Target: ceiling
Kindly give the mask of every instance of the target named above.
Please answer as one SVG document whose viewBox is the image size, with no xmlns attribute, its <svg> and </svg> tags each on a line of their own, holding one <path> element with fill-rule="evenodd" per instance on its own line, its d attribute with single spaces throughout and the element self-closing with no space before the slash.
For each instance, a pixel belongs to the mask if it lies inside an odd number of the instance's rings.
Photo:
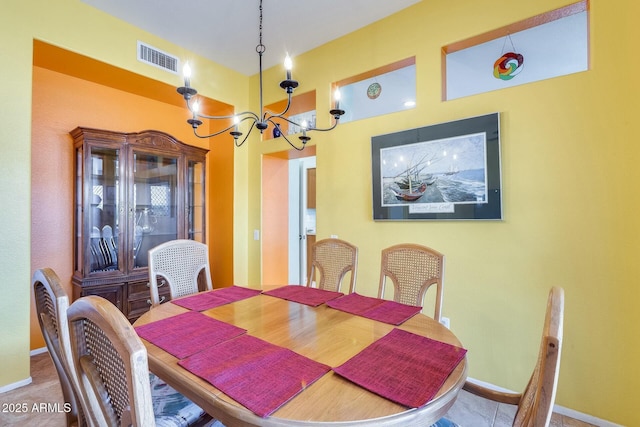
<svg viewBox="0 0 640 427">
<path fill-rule="evenodd" d="M 81 0 L 85 3 L 193 52 L 246 75 L 254 75 L 258 69 L 258 56 L 255 49 L 258 41 L 259 5 L 257 0 Z M 295 67 L 295 56 L 303 53 L 381 19 L 416 3 L 421 0 L 265 0 L 263 4 L 263 44 L 267 47 L 263 57 L 264 68 L 268 68 L 282 62 L 287 52 L 293 58 Z"/>
</svg>

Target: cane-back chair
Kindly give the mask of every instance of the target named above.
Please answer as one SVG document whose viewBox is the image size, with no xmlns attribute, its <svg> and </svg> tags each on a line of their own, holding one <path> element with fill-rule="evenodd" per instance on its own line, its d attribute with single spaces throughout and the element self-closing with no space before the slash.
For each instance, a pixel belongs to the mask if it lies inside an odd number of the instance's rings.
<svg viewBox="0 0 640 427">
<path fill-rule="evenodd" d="M 62 286 L 56 273 L 51 268 L 43 268 L 35 271 L 32 278 L 36 311 L 43 337 L 58 374 L 63 394 L 64 402 L 69 404 L 69 410 L 66 414 L 67 426 L 77 425 L 79 426 L 86 425 L 82 408 L 82 396 L 79 392 L 72 356 L 67 319 L 67 311 L 69 304 L 68 296 Z"/>
<path fill-rule="evenodd" d="M 186 239 L 179 239 L 163 243 L 149 250 L 149 273 L 151 302 L 154 307 L 161 303 L 158 290 L 158 276 L 162 276 L 168 285 L 172 299 L 192 294 L 199 292 L 198 277 L 201 271 L 204 271 L 205 286 L 206 290 L 212 290 L 212 283 L 209 263 L 208 248 L 204 243 Z"/>
<path fill-rule="evenodd" d="M 358 255 L 358 248 L 350 243 L 340 239 L 334 238 L 318 240 L 312 247 L 310 263 L 311 267 L 307 285 L 310 286 L 315 282 L 317 288 L 340 292 L 345 274 L 350 273 L 349 287 L 348 294 L 355 291 L 357 265 Z"/>
<path fill-rule="evenodd" d="M 405 304 L 423 307 L 425 294 L 432 285 L 436 285 L 435 308 L 433 317 L 438 323 L 441 319 L 443 292 L 444 264 L 444 255 L 428 247 L 416 244 L 398 244 L 382 250 L 380 280 L 378 297 L 383 299 L 387 277 L 392 280 L 394 288 L 394 301 Z"/>
<path fill-rule="evenodd" d="M 98 296 L 87 296 L 76 300 L 67 311 L 74 360 L 79 384 L 89 411 L 98 426 L 129 426 L 138 427 L 199 425 L 211 419 L 199 407 L 154 376 L 149 374 L 146 348 L 125 316 L 109 301 Z"/>
</svg>

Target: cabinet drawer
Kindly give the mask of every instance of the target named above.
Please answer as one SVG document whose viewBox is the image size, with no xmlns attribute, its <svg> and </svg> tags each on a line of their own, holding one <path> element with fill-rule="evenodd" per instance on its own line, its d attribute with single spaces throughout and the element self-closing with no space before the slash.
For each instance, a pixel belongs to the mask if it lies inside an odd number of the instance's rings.
<svg viewBox="0 0 640 427">
<path fill-rule="evenodd" d="M 149 310 L 151 306 L 151 302 L 149 282 L 147 281 L 128 282 L 127 312 L 129 320 L 133 322 L 140 316 Z M 158 281 L 159 286 L 158 291 L 161 302 L 165 302 L 171 300 L 169 287 L 165 280 L 159 278 Z"/>
<path fill-rule="evenodd" d="M 141 281 L 139 282 L 130 282 L 128 285 L 128 297 L 129 301 L 141 299 L 146 299 L 150 298 L 150 286 L 148 281 Z M 169 287 L 165 279 L 158 279 L 158 291 L 159 295 L 166 295 L 168 299 L 169 291 Z"/>
<path fill-rule="evenodd" d="M 128 301 L 128 317 L 131 322 L 135 321 L 138 317 L 147 312 L 150 308 L 150 301 L 146 300 L 138 300 L 134 301 Z"/>
<path fill-rule="evenodd" d="M 92 286 L 83 287 L 80 296 L 96 295 L 106 299 L 116 306 L 119 310 L 123 311 L 123 297 L 124 293 L 125 285 L 124 283 L 117 283 L 115 284 Z"/>
</svg>

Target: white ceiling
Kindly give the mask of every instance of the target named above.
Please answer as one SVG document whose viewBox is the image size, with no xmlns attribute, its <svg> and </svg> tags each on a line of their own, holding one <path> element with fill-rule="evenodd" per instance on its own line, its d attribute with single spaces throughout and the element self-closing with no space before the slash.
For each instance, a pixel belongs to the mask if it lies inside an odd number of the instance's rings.
<svg viewBox="0 0 640 427">
<path fill-rule="evenodd" d="M 254 75 L 258 69 L 258 56 L 255 49 L 258 42 L 259 0 L 81 0 L 86 3 L 162 38 L 246 75 Z M 265 0 L 263 4 L 263 44 L 267 47 L 263 57 L 264 68 L 268 68 L 282 62 L 287 51 L 295 61 L 295 56 L 370 24 L 422 0 Z"/>
</svg>

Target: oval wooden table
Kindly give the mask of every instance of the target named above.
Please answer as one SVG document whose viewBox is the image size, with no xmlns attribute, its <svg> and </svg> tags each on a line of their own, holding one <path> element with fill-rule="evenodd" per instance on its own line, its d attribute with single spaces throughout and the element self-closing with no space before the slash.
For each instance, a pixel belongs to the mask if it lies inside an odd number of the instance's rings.
<svg viewBox="0 0 640 427">
<path fill-rule="evenodd" d="M 178 365 L 177 358 L 143 339 L 148 352 L 149 369 L 228 427 L 243 426 L 395 426 L 402 427 L 415 426 L 426 427 L 441 418 L 453 404 L 466 379 L 466 356 L 448 378 L 435 397 L 423 407 L 408 409 L 356 385 L 331 371 L 297 395 L 267 418 L 261 418 L 233 400 L 207 382 Z M 391 331 L 395 326 L 371 320 L 324 306 L 312 307 L 261 294 L 256 296 L 202 312 L 211 317 L 244 328 L 249 334 L 279 346 L 288 348 L 306 357 L 333 367 L 339 366 L 368 346 Z M 420 313 L 397 327 L 432 339 L 463 347 L 452 332 L 434 320 Z M 136 321 L 135 327 L 189 311 L 169 302 L 152 309 Z"/>
</svg>

